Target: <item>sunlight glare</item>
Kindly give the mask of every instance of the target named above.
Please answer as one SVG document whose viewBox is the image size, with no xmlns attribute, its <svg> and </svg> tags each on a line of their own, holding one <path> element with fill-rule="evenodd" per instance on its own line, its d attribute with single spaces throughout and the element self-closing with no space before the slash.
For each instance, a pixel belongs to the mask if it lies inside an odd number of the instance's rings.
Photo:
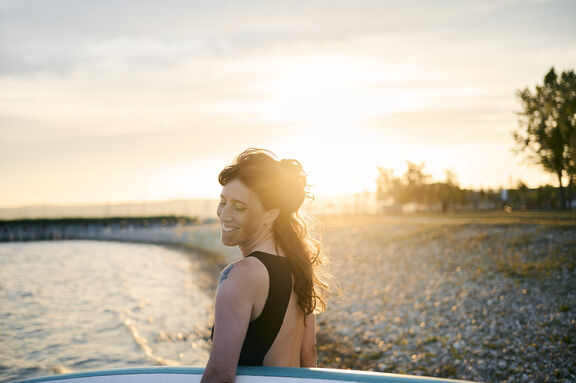
<svg viewBox="0 0 576 383">
<path fill-rule="evenodd" d="M 280 156 L 292 156 L 302 162 L 316 193 L 327 194 L 373 191 L 378 173 L 375 165 L 384 162 L 393 162 L 395 167 L 401 166 L 401 154 L 396 147 L 365 127 L 369 120 L 390 113 L 413 110 L 422 107 L 430 100 L 426 92 L 403 87 L 404 81 L 410 78 L 414 68 L 409 67 L 397 68 L 383 66 L 381 62 L 375 63 L 339 56 L 325 56 L 284 62 L 279 65 L 264 89 L 269 98 L 261 104 L 260 114 L 265 123 L 281 124 L 290 127 L 291 135 L 280 143 L 277 152 Z"/>
<path fill-rule="evenodd" d="M 268 101 L 262 105 L 261 114 L 266 122 L 290 123 L 300 128 L 313 129 L 331 129 L 337 128 L 348 129 L 359 127 L 365 119 L 394 112 L 409 110 L 420 107 L 424 101 L 425 96 L 417 91 L 401 88 L 399 81 L 409 76 L 410 68 L 387 68 L 369 63 L 342 57 L 320 57 L 312 59 L 284 63 L 265 86 L 265 91 L 269 96 Z"/>
<path fill-rule="evenodd" d="M 282 142 L 275 150 L 279 157 L 286 158 L 295 158 L 301 162 L 306 172 L 314 194 L 348 194 L 375 190 L 378 175 L 377 164 L 384 163 L 393 164 L 394 168 L 402 165 L 402 161 L 397 161 L 402 155 L 401 151 L 391 143 L 378 138 L 370 131 L 359 129 L 353 134 L 341 132 L 337 130 L 330 132 L 323 130 L 303 130 Z"/>
</svg>

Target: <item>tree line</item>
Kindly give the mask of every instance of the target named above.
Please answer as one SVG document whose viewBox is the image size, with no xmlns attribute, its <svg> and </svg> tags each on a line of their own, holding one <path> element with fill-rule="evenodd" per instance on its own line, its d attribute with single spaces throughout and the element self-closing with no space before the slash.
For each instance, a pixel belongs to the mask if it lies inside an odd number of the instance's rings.
<svg viewBox="0 0 576 383">
<path fill-rule="evenodd" d="M 503 209 L 524 210 L 552 210 L 563 209 L 562 201 L 559 188 L 551 185 L 544 185 L 537 188 L 529 188 L 521 179 L 515 187 L 504 190 L 500 189 L 485 189 L 475 190 L 463 188 L 459 185 L 454 172 L 447 170 L 443 181 L 436 181 L 426 172 L 424 163 L 418 164 L 407 161 L 407 169 L 403 175 L 395 176 L 392 170 L 380 167 L 377 182 L 377 198 L 389 205 L 397 207 L 412 204 L 420 209 L 445 211 L 452 210 L 478 210 Z"/>
<path fill-rule="evenodd" d="M 391 201 L 397 205 L 405 205 L 411 203 L 419 205 L 437 205 L 445 212 L 451 207 L 467 208 L 498 207 L 537 209 L 571 209 L 576 196 L 576 75 L 573 70 L 565 71 L 558 76 L 553 66 L 544 77 L 543 83 L 533 89 L 527 88 L 515 92 L 523 109 L 518 115 L 518 126 L 513 133 L 514 145 L 513 152 L 523 157 L 525 161 L 555 175 L 559 186 L 545 185 L 532 190 L 520 181 L 516 187 L 506 191 L 488 190 L 477 191 L 464 189 L 459 186 L 453 171 L 446 171 L 445 181 L 434 181 L 424 170 L 424 163 L 418 164 L 407 162 L 407 170 L 403 175 L 396 177 L 391 169 L 379 168 L 377 199 Z"/>
</svg>

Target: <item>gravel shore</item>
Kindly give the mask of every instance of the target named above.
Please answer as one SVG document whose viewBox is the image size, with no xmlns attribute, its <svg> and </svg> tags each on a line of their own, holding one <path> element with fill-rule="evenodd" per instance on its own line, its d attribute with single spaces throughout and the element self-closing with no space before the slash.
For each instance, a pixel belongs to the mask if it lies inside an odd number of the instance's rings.
<svg viewBox="0 0 576 383">
<path fill-rule="evenodd" d="M 576 382 L 576 225 L 574 221 L 537 220 L 523 222 L 502 220 L 484 221 L 452 219 L 343 219 L 327 221 L 322 241 L 329 251 L 331 273 L 340 283 L 340 296 L 330 295 L 328 310 L 318 317 L 319 367 L 357 369 L 492 382 Z"/>
</svg>

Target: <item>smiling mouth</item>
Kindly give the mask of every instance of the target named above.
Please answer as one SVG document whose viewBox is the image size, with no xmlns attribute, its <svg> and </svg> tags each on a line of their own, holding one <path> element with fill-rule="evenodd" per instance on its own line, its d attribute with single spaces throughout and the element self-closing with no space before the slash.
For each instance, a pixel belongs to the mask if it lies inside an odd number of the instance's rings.
<svg viewBox="0 0 576 383">
<path fill-rule="evenodd" d="M 222 225 L 222 227 L 221 225 L 222 231 L 227 232 L 233 232 L 239 230 L 239 227 L 230 227 Z"/>
</svg>

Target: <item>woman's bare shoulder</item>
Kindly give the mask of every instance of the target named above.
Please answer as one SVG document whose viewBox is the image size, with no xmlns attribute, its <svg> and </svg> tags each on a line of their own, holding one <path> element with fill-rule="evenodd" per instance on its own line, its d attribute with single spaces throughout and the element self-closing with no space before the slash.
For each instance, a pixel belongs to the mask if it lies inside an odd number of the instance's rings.
<svg viewBox="0 0 576 383">
<path fill-rule="evenodd" d="M 268 274 L 266 268 L 257 258 L 251 257 L 247 257 L 229 264 L 223 269 L 220 275 L 219 285 L 226 281 L 232 282 L 234 284 L 245 284 L 243 283 L 258 284 L 265 283 L 268 279 Z"/>
</svg>

